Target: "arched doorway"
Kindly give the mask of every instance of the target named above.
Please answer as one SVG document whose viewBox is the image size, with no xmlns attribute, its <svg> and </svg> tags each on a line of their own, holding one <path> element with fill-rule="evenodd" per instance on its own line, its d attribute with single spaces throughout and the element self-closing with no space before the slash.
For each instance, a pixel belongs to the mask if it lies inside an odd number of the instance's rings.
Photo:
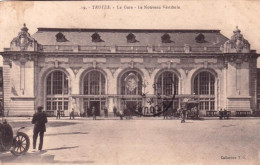
<svg viewBox="0 0 260 165">
<path fill-rule="evenodd" d="M 200 110 L 215 110 L 215 77 L 211 72 L 207 71 L 201 71 L 195 75 L 193 85 L 193 92 L 194 94 L 199 96 L 200 105 L 199 106 Z"/>
<path fill-rule="evenodd" d="M 46 79 L 46 111 L 47 115 L 52 116 L 56 115 L 56 113 L 58 109 L 60 110 L 62 115 L 65 114 L 67 114 L 68 108 L 69 96 L 68 98 L 69 92 L 69 81 L 67 74 L 66 75 L 63 71 L 57 70 L 50 73 L 49 73 Z"/>
<path fill-rule="evenodd" d="M 91 116 L 92 114 L 91 110 L 94 106 L 97 111 L 96 115 L 101 115 L 101 110 L 104 110 L 104 108 L 106 105 L 105 91 L 106 79 L 104 75 L 101 71 L 97 70 L 93 70 L 88 72 L 84 75 L 82 82 L 83 80 L 83 86 L 82 91 L 83 89 L 83 95 L 87 96 L 85 97 L 84 97 L 83 101 L 84 111 L 87 112 L 87 115 Z"/>
</svg>

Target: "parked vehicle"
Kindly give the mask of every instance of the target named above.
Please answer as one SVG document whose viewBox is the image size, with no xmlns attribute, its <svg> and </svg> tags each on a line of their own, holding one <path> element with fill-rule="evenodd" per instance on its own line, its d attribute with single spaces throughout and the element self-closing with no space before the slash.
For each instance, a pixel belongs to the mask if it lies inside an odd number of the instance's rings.
<svg viewBox="0 0 260 165">
<path fill-rule="evenodd" d="M 200 119 L 199 112 L 199 101 L 195 100 L 192 100 L 190 99 L 182 103 L 184 104 L 185 104 L 185 105 L 187 112 L 187 119 L 194 119 L 192 120 Z"/>
<path fill-rule="evenodd" d="M 8 152 L 10 151 L 13 155 L 18 156 L 25 154 L 28 150 L 30 146 L 30 140 L 28 136 L 28 135 L 23 132 L 20 131 L 26 127 L 22 127 L 17 130 L 15 134 L 14 135 L 12 127 L 8 124 L 6 120 L 2 119 L 4 120 L 0 123 L 0 152 Z"/>
</svg>

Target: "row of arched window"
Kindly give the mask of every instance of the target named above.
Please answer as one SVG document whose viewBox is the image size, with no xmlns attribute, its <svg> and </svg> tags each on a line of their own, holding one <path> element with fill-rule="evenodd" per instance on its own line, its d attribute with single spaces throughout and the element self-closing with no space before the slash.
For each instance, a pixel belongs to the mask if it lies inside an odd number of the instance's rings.
<svg viewBox="0 0 260 165">
<path fill-rule="evenodd" d="M 53 71 L 47 76 L 46 83 L 47 105 L 47 109 L 55 109 L 59 108 L 63 110 L 67 110 L 68 106 L 68 97 L 69 91 L 68 76 L 62 71 Z M 215 105 L 215 76 L 210 72 L 206 71 L 202 71 L 197 74 L 194 78 L 193 85 L 193 94 L 200 95 L 200 108 L 207 110 L 213 110 Z M 118 94 L 123 95 L 142 95 L 142 89 L 146 86 L 140 73 L 136 71 L 128 71 L 119 77 L 119 90 Z M 83 79 L 83 84 L 82 93 L 85 95 L 105 95 L 106 78 L 104 74 L 99 71 L 96 70 L 88 72 Z M 156 81 L 153 85 L 155 94 L 164 95 L 172 95 L 174 91 L 174 86 L 175 84 L 176 94 L 180 93 L 179 92 L 179 79 L 177 75 L 173 72 L 169 71 L 164 71 L 158 76 Z"/>
</svg>

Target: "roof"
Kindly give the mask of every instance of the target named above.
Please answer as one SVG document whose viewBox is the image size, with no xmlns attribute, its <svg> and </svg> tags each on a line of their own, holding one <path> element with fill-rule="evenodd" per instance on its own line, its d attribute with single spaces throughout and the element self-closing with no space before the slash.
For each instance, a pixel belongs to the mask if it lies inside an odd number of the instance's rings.
<svg viewBox="0 0 260 165">
<path fill-rule="evenodd" d="M 184 46 L 186 43 L 192 47 L 218 47 L 224 44 L 228 39 L 228 38 L 221 34 L 219 30 L 190 30 L 186 29 L 166 30 L 153 30 L 145 29 L 147 30 L 135 29 L 89 29 L 67 28 L 38 28 L 38 31 L 34 34 L 32 36 L 39 44 L 44 45 L 84 45 L 111 46 L 115 45 L 120 46 L 145 46 L 149 45 L 154 46 Z M 138 42 L 132 43 L 128 43 L 126 38 L 130 33 L 134 34 Z M 63 34 L 68 41 L 62 42 L 56 42 L 56 36 L 59 32 Z M 91 37 L 94 33 L 98 33 L 104 42 L 92 42 L 92 37 Z M 163 43 L 161 38 L 164 34 L 168 34 L 172 42 L 168 43 Z M 195 38 L 200 34 L 203 34 L 205 38 L 205 42 L 198 43 Z"/>
</svg>

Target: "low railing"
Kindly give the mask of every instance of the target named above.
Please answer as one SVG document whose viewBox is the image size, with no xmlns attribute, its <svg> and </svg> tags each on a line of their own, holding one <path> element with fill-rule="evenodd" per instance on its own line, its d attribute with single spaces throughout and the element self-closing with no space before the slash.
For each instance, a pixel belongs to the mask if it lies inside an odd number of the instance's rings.
<svg viewBox="0 0 260 165">
<path fill-rule="evenodd" d="M 96 53 L 94 52 L 101 53 L 185 53 L 183 52 L 189 53 L 193 52 L 198 53 L 212 52 L 221 53 L 220 47 L 189 47 L 188 50 L 183 46 L 105 46 L 85 45 L 42 45 L 40 50 L 44 52 L 79 52 Z"/>
<path fill-rule="evenodd" d="M 105 52 L 109 53 L 111 50 L 110 46 L 93 46 L 81 45 L 79 46 L 78 47 L 78 51 L 81 52 Z"/>
</svg>

